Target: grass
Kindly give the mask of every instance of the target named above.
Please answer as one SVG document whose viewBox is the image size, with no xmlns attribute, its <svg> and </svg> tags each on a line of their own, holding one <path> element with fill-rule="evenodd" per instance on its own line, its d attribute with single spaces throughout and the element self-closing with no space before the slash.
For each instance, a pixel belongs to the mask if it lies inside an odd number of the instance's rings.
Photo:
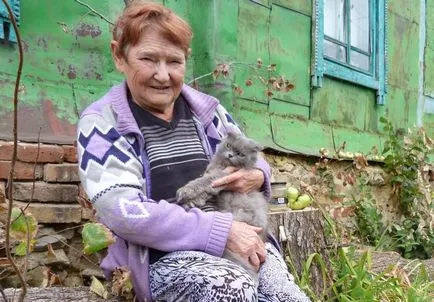
<svg viewBox="0 0 434 302">
<path fill-rule="evenodd" d="M 434 281 L 430 281 L 429 276 L 423 264 L 414 260 L 403 267 L 396 265 L 392 265 L 382 272 L 374 272 L 372 268 L 372 254 L 370 250 L 365 251 L 358 257 L 355 248 L 337 248 L 334 254 L 331 258 L 331 264 L 327 266 L 320 254 L 316 253 L 310 255 L 304 264 L 303 269 L 300 275 L 296 273 L 289 256 L 287 258 L 290 269 L 300 287 L 314 302 L 325 301 L 340 301 L 345 302 L 356 301 L 360 302 L 391 301 L 398 302 L 402 301 L 417 302 L 429 302 L 434 301 Z M 309 272 L 314 264 L 318 264 L 323 278 L 323 282 L 327 282 L 322 293 L 315 292 L 311 283 Z"/>
</svg>

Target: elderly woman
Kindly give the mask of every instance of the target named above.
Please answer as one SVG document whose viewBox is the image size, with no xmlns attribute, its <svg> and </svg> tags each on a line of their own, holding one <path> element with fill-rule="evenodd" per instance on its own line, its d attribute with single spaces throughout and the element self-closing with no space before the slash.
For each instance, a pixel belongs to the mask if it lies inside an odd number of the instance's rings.
<svg viewBox="0 0 434 302">
<path fill-rule="evenodd" d="M 82 114 L 78 127 L 79 170 L 83 186 L 94 205 L 98 219 L 116 235 L 116 242 L 109 247 L 107 256 L 101 265 L 108 279 L 116 268 L 125 267 L 131 271 L 135 294 L 140 301 L 270 301 L 309 301 L 294 283 L 278 250 L 270 243 L 264 244 L 258 235 L 262 229 L 232 220 L 232 214 L 194 209 L 187 211 L 175 203 L 176 190 L 203 173 L 221 138 L 230 129 L 237 129 L 231 118 L 216 99 L 186 86 L 183 82 L 192 34 L 189 25 L 170 10 L 159 4 L 137 4 L 128 6 L 115 25 L 111 50 L 116 67 L 125 77 L 125 82 L 112 88 L 107 94 L 87 108 Z M 270 168 L 262 158 L 253 171 L 238 170 L 217 181 L 213 185 L 242 192 L 261 190 L 268 198 L 270 193 Z M 257 287 L 243 268 L 221 257 L 225 248 L 238 253 L 259 270 L 259 283 Z"/>
</svg>

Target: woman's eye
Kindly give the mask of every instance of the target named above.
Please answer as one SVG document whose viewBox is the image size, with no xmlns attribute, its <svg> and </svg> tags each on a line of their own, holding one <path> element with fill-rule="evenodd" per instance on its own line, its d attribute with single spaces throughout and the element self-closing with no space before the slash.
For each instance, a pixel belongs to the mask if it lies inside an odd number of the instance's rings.
<svg viewBox="0 0 434 302">
<path fill-rule="evenodd" d="M 153 59 L 148 57 L 145 57 L 140 60 L 145 61 L 153 62 Z"/>
</svg>

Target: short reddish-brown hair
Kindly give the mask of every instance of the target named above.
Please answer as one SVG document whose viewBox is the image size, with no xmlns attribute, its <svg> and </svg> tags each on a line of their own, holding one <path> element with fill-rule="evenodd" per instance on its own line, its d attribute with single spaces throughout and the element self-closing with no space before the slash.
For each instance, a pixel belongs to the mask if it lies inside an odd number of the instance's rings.
<svg viewBox="0 0 434 302">
<path fill-rule="evenodd" d="M 189 54 L 189 47 L 193 36 L 192 31 L 188 23 L 173 12 L 168 8 L 158 3 L 144 3 L 140 1 L 134 1 L 125 8 L 122 15 L 116 21 L 113 31 L 113 39 L 118 42 L 119 46 L 117 55 L 120 55 L 126 59 L 127 47 L 136 45 L 139 41 L 143 32 L 152 27 L 157 28 L 165 38 L 182 48 L 186 56 Z"/>
</svg>

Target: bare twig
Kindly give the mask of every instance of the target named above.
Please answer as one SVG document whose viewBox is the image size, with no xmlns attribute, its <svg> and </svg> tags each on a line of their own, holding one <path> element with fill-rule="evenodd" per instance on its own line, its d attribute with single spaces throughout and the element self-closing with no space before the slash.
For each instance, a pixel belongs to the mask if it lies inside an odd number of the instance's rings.
<svg viewBox="0 0 434 302">
<path fill-rule="evenodd" d="M 83 227 L 84 223 L 79 225 L 63 229 L 59 231 L 56 231 L 55 234 L 59 234 L 66 231 L 73 229 L 77 229 L 78 228 Z M 75 248 L 66 241 L 57 238 L 60 242 L 64 244 L 71 249 L 77 252 L 83 253 L 82 252 L 82 251 Z M 92 260 L 83 254 L 80 256 L 82 257 L 91 264 L 98 266 L 98 263 L 93 262 Z M 41 232 L 39 233 L 44 236 L 55 236 L 52 234 Z"/>
<path fill-rule="evenodd" d="M 35 161 L 33 168 L 33 172 L 32 185 L 31 195 L 30 199 L 25 206 L 20 214 L 14 221 L 18 219 L 21 215 L 25 216 L 24 210 L 25 211 L 26 211 L 32 201 L 33 201 L 35 189 L 35 181 L 36 167 L 39 159 L 40 151 L 40 136 L 42 127 L 39 128 L 38 137 L 38 141 L 37 153 Z"/>
<path fill-rule="evenodd" d="M 76 229 L 82 227 L 83 227 L 84 224 L 79 224 L 81 225 L 77 225 L 72 227 L 65 228 L 59 231 L 56 231 L 55 234 L 57 234 L 68 231 L 69 230 Z M 51 235 L 48 233 L 40 232 L 42 236 L 43 235 Z"/>
<path fill-rule="evenodd" d="M 18 45 L 19 53 L 19 65 L 17 70 L 17 74 L 15 84 L 14 96 L 13 101 L 14 105 L 13 124 L 13 131 L 14 141 L 12 158 L 11 167 L 8 180 L 9 202 L 7 217 L 6 232 L 6 254 L 14 270 L 17 274 L 20 280 L 22 286 L 22 290 L 20 293 L 19 301 L 21 302 L 24 301 L 25 296 L 27 292 L 27 287 L 22 275 L 20 271 L 17 266 L 13 260 L 10 249 L 10 227 L 13 203 L 13 183 L 14 171 L 17 158 L 17 145 L 18 137 L 17 132 L 18 100 L 19 84 L 21 76 L 23 64 L 23 50 L 21 38 L 15 18 L 15 17 L 8 3 L 6 0 L 2 0 L 8 12 L 10 20 L 16 33 Z"/>
<path fill-rule="evenodd" d="M 250 69 L 254 72 L 257 77 L 259 74 L 254 65 L 249 63 L 241 62 L 235 61 L 237 62 L 232 62 L 227 64 L 228 68 L 230 68 L 237 65 L 245 67 Z M 187 83 L 189 85 L 190 85 L 199 80 L 213 75 L 214 73 L 214 71 L 202 75 L 198 77 L 194 78 Z"/>
<path fill-rule="evenodd" d="M 202 75 L 193 79 L 186 84 L 190 85 L 199 80 L 203 78 L 211 76 L 213 73 L 214 72 L 210 72 L 206 74 L 204 74 Z"/>
<path fill-rule="evenodd" d="M 89 258 L 85 255 L 84 255 L 83 251 L 76 248 L 69 244 L 68 243 L 66 240 L 64 240 L 57 238 L 57 240 L 58 240 L 70 249 L 76 252 L 81 253 L 80 257 L 82 257 L 91 264 L 97 266 L 99 266 L 99 264 L 94 262 Z M 55 236 L 52 234 L 45 234 L 46 235 L 44 236 L 53 237 Z M 58 231 L 56 234 L 59 233 Z M 44 233 L 42 233 L 43 235 L 44 235 Z"/>
<path fill-rule="evenodd" d="M 110 21 L 104 16 L 100 13 L 98 12 L 90 6 L 90 5 L 79 0 L 73 0 L 76 2 L 86 7 L 95 14 L 108 23 L 112 25 L 114 25 L 114 23 Z"/>
<path fill-rule="evenodd" d="M 87 12 L 83 15 L 82 15 L 76 24 L 71 31 L 74 32 L 76 31 L 81 23 L 81 22 L 85 17 L 91 13 L 93 12 L 89 10 L 88 12 Z"/>
<path fill-rule="evenodd" d="M 25 218 L 25 212 L 29 206 L 32 201 L 33 201 L 35 188 L 35 180 L 36 168 L 40 153 L 40 136 L 42 127 L 39 128 L 38 139 L 37 143 L 38 141 L 37 153 L 35 161 L 33 168 L 32 188 L 31 192 L 31 196 L 25 207 L 23 208 L 21 212 L 11 223 L 12 224 L 23 215 Z"/>
</svg>

